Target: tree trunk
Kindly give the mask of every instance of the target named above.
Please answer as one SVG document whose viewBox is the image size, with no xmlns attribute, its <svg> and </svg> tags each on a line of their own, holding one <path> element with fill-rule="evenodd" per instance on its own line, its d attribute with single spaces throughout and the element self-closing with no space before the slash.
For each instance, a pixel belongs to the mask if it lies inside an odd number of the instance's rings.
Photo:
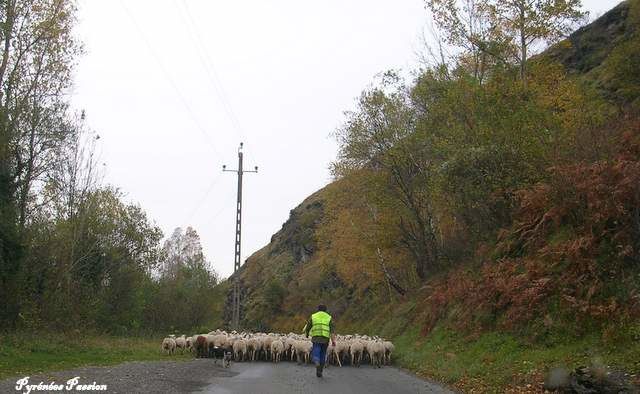
<svg viewBox="0 0 640 394">
<path fill-rule="evenodd" d="M 406 291 L 389 272 L 386 267 L 384 260 L 384 258 L 381 253 L 380 248 L 376 248 L 376 251 L 378 258 L 379 263 L 384 274 L 388 284 L 398 293 L 403 296 L 406 294 Z"/>
<path fill-rule="evenodd" d="M 525 26 L 525 9 L 523 4 L 520 10 L 520 45 L 521 49 L 520 62 L 520 75 L 525 91 L 527 88 L 527 72 L 526 68 L 527 60 L 527 46 Z"/>
<path fill-rule="evenodd" d="M 4 42 L 3 53 L 2 58 L 0 64 L 0 86 L 4 85 L 4 79 L 6 72 L 10 55 L 13 26 L 14 22 L 15 12 L 15 1 L 8 0 L 6 4 L 6 8 L 5 12 L 7 18 L 4 24 Z M 2 90 L 0 88 L 0 103 L 2 102 L 3 94 Z"/>
</svg>

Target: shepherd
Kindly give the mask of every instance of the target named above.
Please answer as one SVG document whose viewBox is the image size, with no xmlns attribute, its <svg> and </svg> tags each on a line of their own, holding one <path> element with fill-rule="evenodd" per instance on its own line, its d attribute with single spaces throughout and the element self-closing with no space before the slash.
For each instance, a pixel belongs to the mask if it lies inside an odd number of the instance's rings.
<svg viewBox="0 0 640 394">
<path fill-rule="evenodd" d="M 316 376 L 321 378 L 326 359 L 326 354 L 329 342 L 330 339 L 335 348 L 335 329 L 331 315 L 327 313 L 327 306 L 320 304 L 317 308 L 317 312 L 313 313 L 307 322 L 303 330 L 307 338 L 311 335 L 313 344 L 312 351 L 312 359 L 316 367 Z"/>
</svg>

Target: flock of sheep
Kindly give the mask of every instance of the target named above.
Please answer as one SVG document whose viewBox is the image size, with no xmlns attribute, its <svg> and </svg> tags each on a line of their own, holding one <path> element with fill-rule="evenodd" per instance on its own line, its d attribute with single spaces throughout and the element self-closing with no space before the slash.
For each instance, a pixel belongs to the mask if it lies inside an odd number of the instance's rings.
<svg viewBox="0 0 640 394">
<path fill-rule="evenodd" d="M 188 337 L 184 335 L 178 337 L 171 335 L 162 341 L 162 350 L 168 354 L 172 354 L 177 351 L 184 352 L 189 351 L 198 357 L 210 357 L 223 359 L 226 367 L 232 358 L 235 361 L 255 361 L 260 360 L 271 361 L 275 363 L 286 360 L 295 361 L 299 364 L 311 362 L 312 341 L 304 336 L 292 333 L 286 334 L 270 333 L 226 332 L 219 329 L 205 334 L 199 334 Z M 354 335 L 337 335 L 335 347 L 330 343 L 328 347 L 326 364 L 332 364 L 341 366 L 344 362 L 356 366 L 368 361 L 371 365 L 379 367 L 390 364 L 394 346 L 391 342 L 377 337 L 356 334 Z"/>
</svg>

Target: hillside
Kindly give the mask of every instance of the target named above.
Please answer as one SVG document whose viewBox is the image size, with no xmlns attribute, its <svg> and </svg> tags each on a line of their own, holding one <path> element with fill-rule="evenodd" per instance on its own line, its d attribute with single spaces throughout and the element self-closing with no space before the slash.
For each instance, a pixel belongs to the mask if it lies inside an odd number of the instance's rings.
<svg viewBox="0 0 640 394">
<path fill-rule="evenodd" d="M 308 198 L 290 213 L 290 217 L 279 232 L 273 235 L 269 244 L 252 255 L 241 268 L 240 277 L 242 305 L 241 318 L 246 326 L 266 330 L 277 327 L 276 321 L 286 322 L 289 316 L 288 312 L 283 315 L 282 304 L 286 297 L 292 298 L 299 290 L 296 286 L 298 282 L 294 280 L 301 276 L 301 270 L 309 266 L 314 255 L 317 250 L 316 231 L 323 218 L 324 209 L 324 200 L 323 191 L 319 191 Z M 227 303 L 225 310 L 225 320 L 229 321 L 231 312 Z M 230 302 L 232 293 L 230 289 L 228 296 Z M 308 292 L 304 292 L 304 298 L 308 297 Z"/>
<path fill-rule="evenodd" d="M 317 303 L 326 303 L 337 321 L 338 330 L 383 335 L 396 341 L 401 365 L 463 389 L 540 391 L 546 374 L 557 366 L 569 371 L 581 365 L 612 366 L 639 377 L 640 329 L 640 142 L 639 94 L 640 4 L 628 0 L 533 60 L 529 88 L 524 93 L 509 71 L 480 86 L 463 77 L 453 82 L 428 69 L 416 78 L 408 93 L 388 93 L 388 87 L 363 93 L 358 111 L 346 121 L 347 135 L 336 167 L 339 179 L 303 201 L 266 246 L 251 256 L 240 270 L 243 327 L 256 330 L 299 331 Z M 372 148 L 378 140 L 354 140 L 381 112 L 393 125 L 393 141 L 383 154 Z M 522 134 L 540 127 L 547 124 L 548 139 Z M 398 138 L 397 128 L 410 125 L 410 131 Z M 408 104 L 417 121 L 402 111 Z M 356 155 L 372 149 L 366 160 Z M 355 162 L 359 165 L 342 172 L 342 168 Z M 445 121 L 448 129 L 434 132 Z M 231 308 L 225 304 L 226 322 Z"/>
</svg>

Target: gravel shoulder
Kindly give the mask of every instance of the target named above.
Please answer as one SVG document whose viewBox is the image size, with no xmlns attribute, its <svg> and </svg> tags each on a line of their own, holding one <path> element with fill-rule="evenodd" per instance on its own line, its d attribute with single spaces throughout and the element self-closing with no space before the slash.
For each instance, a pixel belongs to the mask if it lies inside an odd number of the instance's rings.
<svg viewBox="0 0 640 394">
<path fill-rule="evenodd" d="M 236 374 L 229 369 L 222 368 L 219 363 L 215 365 L 213 359 L 196 359 L 188 361 L 161 361 L 129 362 L 117 365 L 104 367 L 84 367 L 68 370 L 40 374 L 29 377 L 29 384 L 48 383 L 65 384 L 70 378 L 79 377 L 79 384 L 90 384 L 107 385 L 107 391 L 94 391 L 92 392 L 123 393 L 187 393 L 200 391 L 209 385 L 214 377 L 230 377 Z M 14 377 L 0 382 L 0 393 L 19 393 L 16 389 L 16 381 L 23 377 Z M 49 391 L 31 391 L 40 393 Z"/>
<path fill-rule="evenodd" d="M 196 359 L 187 361 L 129 362 L 109 367 L 85 367 L 62 371 L 40 374 L 29 377 L 29 384 L 52 383 L 64 385 L 70 379 L 78 377 L 79 384 L 90 385 L 94 382 L 98 385 L 107 385 L 107 390 L 91 392 L 124 393 L 183 393 L 200 392 L 225 394 L 230 393 L 354 393 L 373 394 L 392 393 L 396 394 L 409 393 L 451 393 L 446 388 L 419 378 L 407 372 L 391 367 L 386 367 L 379 369 L 366 366 L 358 368 L 346 367 L 340 368 L 332 367 L 325 371 L 325 376 L 320 379 L 316 377 L 314 366 L 286 362 L 275 364 L 266 362 L 248 363 L 233 363 L 231 368 L 226 369 L 211 359 Z M 21 392 L 16 390 L 16 382 L 22 376 L 0 381 L 0 393 L 28 392 L 23 388 Z M 30 393 L 55 392 L 35 390 Z M 60 392 L 70 392 L 63 387 Z"/>
</svg>

